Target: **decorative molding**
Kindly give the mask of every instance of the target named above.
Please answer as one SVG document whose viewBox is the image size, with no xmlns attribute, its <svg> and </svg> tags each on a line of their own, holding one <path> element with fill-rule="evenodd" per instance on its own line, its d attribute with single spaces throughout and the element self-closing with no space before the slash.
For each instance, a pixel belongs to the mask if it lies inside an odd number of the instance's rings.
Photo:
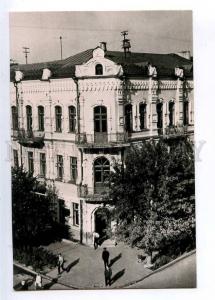
<svg viewBox="0 0 215 300">
<path fill-rule="evenodd" d="M 159 81 L 158 86 L 159 84 L 159 89 L 164 90 L 176 90 L 178 85 L 178 84 L 177 80 L 162 80 L 164 81 Z"/>
</svg>

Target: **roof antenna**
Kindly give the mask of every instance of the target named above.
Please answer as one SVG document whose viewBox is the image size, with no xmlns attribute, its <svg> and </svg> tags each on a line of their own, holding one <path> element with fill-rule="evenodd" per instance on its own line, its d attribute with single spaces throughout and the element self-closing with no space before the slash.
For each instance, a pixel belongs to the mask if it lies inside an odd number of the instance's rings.
<svg viewBox="0 0 215 300">
<path fill-rule="evenodd" d="M 63 59 L 62 52 L 62 36 L 59 37 L 60 41 L 60 53 L 61 61 Z"/>
<path fill-rule="evenodd" d="M 130 50 L 129 49 L 131 48 L 130 39 L 127 39 L 126 36 L 128 35 L 128 31 L 122 31 L 121 34 L 123 37 L 122 43 L 122 47 L 124 50 L 124 55 L 126 60 L 126 57 L 127 53 L 130 53 Z"/>
<path fill-rule="evenodd" d="M 21 47 L 25 50 L 23 52 L 25 55 L 26 64 L 28 64 L 28 60 L 26 59 L 28 59 L 28 55 L 30 52 L 30 48 L 28 47 Z"/>
</svg>

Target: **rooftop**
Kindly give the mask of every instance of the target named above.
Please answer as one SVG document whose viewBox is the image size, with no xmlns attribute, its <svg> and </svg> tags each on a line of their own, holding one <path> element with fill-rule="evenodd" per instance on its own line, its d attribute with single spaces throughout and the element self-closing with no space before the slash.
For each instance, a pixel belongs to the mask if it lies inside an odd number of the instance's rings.
<svg viewBox="0 0 215 300">
<path fill-rule="evenodd" d="M 125 60 L 124 52 L 116 51 L 106 51 L 105 58 L 109 59 L 118 64 L 122 65 L 125 75 L 129 76 L 138 77 L 147 77 L 147 67 L 148 63 L 150 63 L 157 68 L 158 77 L 174 77 L 174 71 L 175 67 L 180 67 L 184 69 L 184 73 L 187 78 L 192 78 L 193 74 L 193 63 L 189 60 L 178 55 L 173 53 L 169 54 L 141 53 L 137 53 L 133 52 L 129 53 Z M 75 65 L 79 65 L 85 63 L 93 57 L 93 49 L 89 49 L 79 53 L 62 60 L 29 64 L 17 64 L 11 65 L 11 81 L 14 81 L 15 70 L 21 70 L 24 74 L 24 80 L 41 79 L 43 70 L 45 68 L 51 69 L 52 77 L 50 78 L 64 78 L 71 77 L 75 75 Z"/>
</svg>

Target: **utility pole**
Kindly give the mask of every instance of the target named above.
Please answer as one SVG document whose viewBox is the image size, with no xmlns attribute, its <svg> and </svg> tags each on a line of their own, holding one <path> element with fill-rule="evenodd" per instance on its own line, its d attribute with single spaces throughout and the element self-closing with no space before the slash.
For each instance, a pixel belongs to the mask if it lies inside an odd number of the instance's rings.
<svg viewBox="0 0 215 300">
<path fill-rule="evenodd" d="M 23 52 L 25 55 L 26 64 L 28 64 L 27 58 L 28 60 L 28 55 L 30 52 L 30 48 L 26 47 L 23 47 L 24 51 Z"/>
<path fill-rule="evenodd" d="M 60 48 L 61 60 L 63 59 L 62 52 L 62 36 L 59 37 L 60 41 Z"/>
</svg>

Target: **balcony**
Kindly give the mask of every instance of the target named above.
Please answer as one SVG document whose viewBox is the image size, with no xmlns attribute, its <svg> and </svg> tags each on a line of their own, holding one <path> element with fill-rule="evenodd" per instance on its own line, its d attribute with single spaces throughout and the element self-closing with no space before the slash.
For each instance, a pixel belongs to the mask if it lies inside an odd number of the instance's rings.
<svg viewBox="0 0 215 300">
<path fill-rule="evenodd" d="M 103 133 L 98 135 L 97 133 L 93 134 L 92 134 L 81 133 L 76 135 L 76 139 L 75 141 L 78 147 L 81 148 L 101 148 L 108 147 L 106 148 L 113 147 L 119 147 L 128 146 L 129 144 L 127 143 L 128 139 L 128 134 L 126 133 L 110 133 L 112 134 Z"/>
<path fill-rule="evenodd" d="M 44 144 L 44 139 L 45 133 L 40 131 L 27 131 L 23 129 L 19 129 L 17 139 L 19 143 L 20 144 L 25 147 L 39 148 L 43 148 Z"/>
<path fill-rule="evenodd" d="M 188 135 L 194 132 L 193 127 L 194 126 L 183 125 L 179 125 L 181 126 L 174 126 L 168 127 L 162 130 L 162 134 L 161 132 L 159 133 L 164 135 L 162 136 L 166 139 L 178 138 L 179 137 Z"/>
<path fill-rule="evenodd" d="M 97 188 L 88 187 L 87 185 L 77 185 L 77 193 L 78 197 L 84 198 L 86 202 L 91 203 L 103 203 L 110 202 L 110 200 L 108 196 L 109 191 L 109 187 L 107 186 L 105 186 Z"/>
</svg>

